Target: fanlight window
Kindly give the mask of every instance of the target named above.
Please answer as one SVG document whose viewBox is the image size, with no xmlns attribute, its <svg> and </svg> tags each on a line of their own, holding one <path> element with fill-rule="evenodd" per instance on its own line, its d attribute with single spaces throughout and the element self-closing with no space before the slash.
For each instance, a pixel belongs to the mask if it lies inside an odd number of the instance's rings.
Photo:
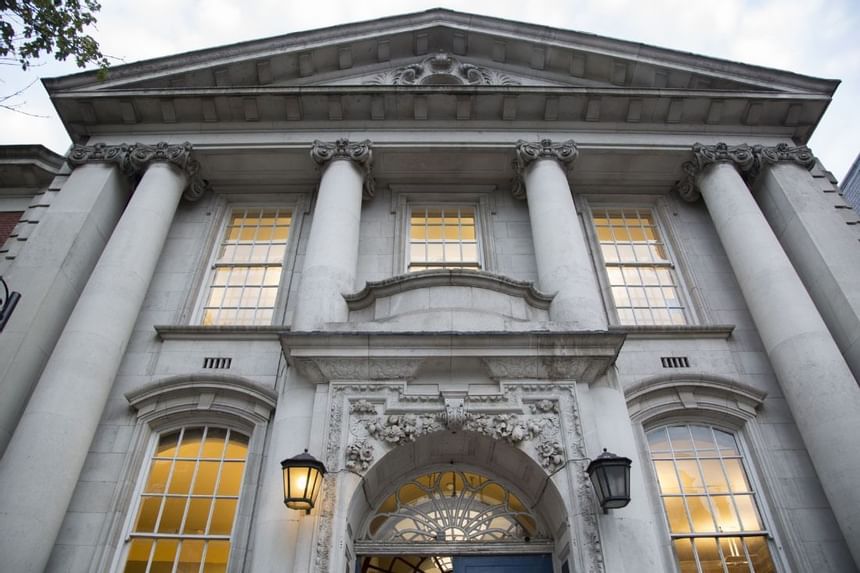
<svg viewBox="0 0 860 573">
<path fill-rule="evenodd" d="M 380 541 L 407 542 L 489 542 L 502 541 L 513 542 L 528 541 L 539 537 L 537 522 L 517 496 L 501 484 L 485 476 L 474 473 L 453 470 L 422 475 L 402 485 L 383 502 L 370 522 L 368 533 L 370 539 Z"/>
</svg>

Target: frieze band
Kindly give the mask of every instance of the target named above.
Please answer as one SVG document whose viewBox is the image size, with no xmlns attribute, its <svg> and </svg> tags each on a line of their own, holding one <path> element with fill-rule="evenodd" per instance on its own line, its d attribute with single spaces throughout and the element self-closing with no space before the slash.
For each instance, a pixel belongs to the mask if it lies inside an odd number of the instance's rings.
<svg viewBox="0 0 860 573">
<path fill-rule="evenodd" d="M 192 145 L 187 142 L 180 144 L 171 144 L 161 142 L 154 145 L 142 144 L 126 144 L 110 145 L 99 143 L 92 146 L 75 145 L 68 154 L 67 161 L 71 166 L 76 167 L 92 162 L 115 163 L 125 175 L 132 177 L 140 177 L 150 164 L 157 162 L 168 163 L 177 167 L 186 175 L 189 184 L 182 197 L 191 202 L 198 200 L 209 188 L 209 183 L 200 176 L 200 164 L 193 156 Z"/>
<path fill-rule="evenodd" d="M 347 159 L 353 161 L 364 170 L 364 182 L 363 191 L 365 200 L 373 197 L 375 192 L 375 182 L 372 175 L 372 144 L 370 140 L 366 140 L 358 142 L 351 142 L 345 138 L 341 138 L 332 143 L 315 140 L 310 151 L 311 158 L 319 165 L 323 165 L 333 160 L 340 159 Z"/>
<path fill-rule="evenodd" d="M 683 163 L 682 167 L 685 177 L 676 183 L 676 189 L 684 200 L 691 202 L 698 200 L 700 194 L 696 184 L 697 177 L 707 166 L 717 163 L 733 163 L 746 181 L 752 181 L 757 177 L 764 165 L 771 165 L 784 161 L 793 162 L 809 170 L 815 165 L 816 159 L 809 148 L 805 146 L 795 147 L 782 143 L 770 147 L 761 145 L 750 146 L 746 144 L 730 146 L 725 143 L 718 143 L 714 145 L 704 145 L 697 143 L 693 147 L 694 160 Z"/>
<path fill-rule="evenodd" d="M 515 198 L 523 199 L 527 196 L 523 177 L 524 170 L 533 162 L 539 159 L 553 159 L 565 164 L 571 163 L 578 157 L 579 153 L 576 143 L 572 140 L 567 140 L 561 143 L 554 144 L 551 139 L 544 139 L 536 143 L 530 143 L 523 140 L 518 141 L 515 148 L 516 156 L 512 165 L 516 174 L 512 184 L 512 192 Z"/>
</svg>

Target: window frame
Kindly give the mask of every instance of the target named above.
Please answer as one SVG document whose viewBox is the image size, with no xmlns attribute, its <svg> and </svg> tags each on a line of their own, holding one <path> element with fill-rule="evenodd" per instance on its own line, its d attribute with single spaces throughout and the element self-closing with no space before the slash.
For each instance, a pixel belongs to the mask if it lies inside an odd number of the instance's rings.
<svg viewBox="0 0 860 573">
<path fill-rule="evenodd" d="M 659 421 L 642 430 L 646 455 L 649 462 L 649 474 L 655 489 L 665 532 L 670 542 L 670 550 L 676 570 L 680 571 L 680 563 L 674 548 L 674 540 L 681 539 L 747 537 L 764 537 L 775 569 L 778 573 L 786 570 L 779 554 L 779 546 L 774 529 L 774 522 L 768 508 L 768 504 L 753 464 L 750 450 L 744 437 L 743 428 L 734 427 L 730 424 L 719 423 L 706 417 L 698 418 L 686 416 Z M 677 533 L 673 532 L 663 503 L 664 495 L 660 485 L 652 453 L 648 445 L 647 434 L 656 430 L 669 428 L 675 426 L 685 427 L 698 426 L 710 428 L 730 434 L 734 439 L 745 476 L 749 484 L 749 493 L 753 499 L 761 521 L 762 529 L 751 532 L 739 531 L 722 533 L 718 531 Z M 700 496 L 707 499 L 710 507 L 713 496 L 706 491 Z M 686 499 L 687 495 L 682 493 L 677 496 Z M 699 460 L 698 455 L 690 459 Z"/>
<path fill-rule="evenodd" d="M 475 231 L 480 269 L 473 269 L 479 272 L 494 272 L 496 267 L 493 235 L 490 231 L 492 216 L 497 212 L 493 195 L 495 185 L 389 185 L 392 193 L 390 212 L 395 218 L 394 244 L 392 266 L 395 276 L 419 271 L 409 271 L 410 224 L 412 209 L 416 207 L 423 208 L 470 207 L 474 209 L 475 223 Z M 471 267 L 456 267 L 466 269 Z"/>
<path fill-rule="evenodd" d="M 667 208 L 663 197 L 617 196 L 610 198 L 585 196 L 583 201 L 582 218 L 594 265 L 597 270 L 597 278 L 610 323 L 616 326 L 636 328 L 673 327 L 688 327 L 702 324 L 702 307 L 694 300 L 688 285 L 694 284 L 688 274 L 690 266 L 680 249 L 676 248 L 677 243 L 674 230 L 669 223 Z M 609 278 L 606 264 L 594 222 L 594 208 L 607 209 L 631 209 L 648 210 L 652 213 L 655 227 L 661 236 L 663 246 L 666 250 L 670 262 L 662 266 L 670 269 L 675 280 L 678 297 L 682 305 L 686 324 L 682 325 L 638 324 L 621 323 Z M 625 265 L 619 264 L 619 268 Z"/>
<path fill-rule="evenodd" d="M 201 253 L 198 275 L 195 279 L 196 288 L 185 313 L 190 325 L 202 327 L 231 327 L 240 325 L 203 325 L 202 321 L 204 310 L 217 264 L 217 255 L 233 211 L 239 209 L 288 209 L 291 214 L 290 230 L 287 239 L 284 257 L 281 263 L 281 275 L 274 304 L 272 321 L 267 324 L 242 326 L 266 326 L 287 323 L 286 314 L 297 257 L 299 239 L 304 217 L 309 212 L 310 204 L 307 195 L 291 193 L 286 198 L 282 195 L 227 195 L 218 197 L 205 245 Z"/>
<path fill-rule="evenodd" d="M 209 426 L 234 430 L 248 437 L 248 451 L 230 539 L 231 547 L 227 571 L 241 571 L 249 546 L 253 513 L 259 488 L 268 426 L 277 401 L 277 393 L 241 377 L 229 375 L 187 376 L 182 375 L 156 381 L 126 394 L 127 399 L 138 415 L 131 439 L 116 500 L 115 518 L 102 536 L 102 554 L 94 563 L 96 571 L 122 572 L 130 545 L 132 529 L 154 451 L 161 435 L 187 427 Z"/>
<path fill-rule="evenodd" d="M 660 375 L 648 378 L 625 389 L 625 396 L 636 436 L 640 459 L 648 460 L 649 470 L 643 472 L 649 501 L 667 542 L 665 546 L 666 556 L 676 572 L 680 571 L 680 565 L 671 542 L 673 538 L 662 501 L 662 493 L 653 463 L 646 433 L 652 430 L 673 425 L 705 425 L 732 434 L 736 441 L 751 490 L 755 492 L 756 500 L 762 521 L 766 526 L 768 545 L 777 573 L 791 571 L 789 564 L 804 570 L 809 566 L 804 552 L 795 551 L 799 543 L 791 517 L 773 501 L 777 496 L 770 484 L 777 484 L 777 477 L 767 458 L 761 453 L 766 451 L 765 441 L 757 420 L 757 411 L 764 403 L 767 393 L 739 381 L 721 376 L 701 373 L 694 376 L 679 374 Z"/>
</svg>

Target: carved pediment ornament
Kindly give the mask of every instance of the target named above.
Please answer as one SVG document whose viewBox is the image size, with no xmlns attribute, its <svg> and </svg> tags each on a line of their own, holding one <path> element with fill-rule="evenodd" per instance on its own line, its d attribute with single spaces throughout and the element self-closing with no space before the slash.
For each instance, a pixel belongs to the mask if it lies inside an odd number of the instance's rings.
<svg viewBox="0 0 860 573">
<path fill-rule="evenodd" d="M 717 163 L 733 163 L 746 181 L 753 181 L 759 174 L 763 165 L 772 165 L 782 161 L 794 162 L 807 169 L 811 169 L 815 164 L 816 160 L 810 149 L 805 146 L 793 147 L 784 143 L 769 147 L 760 145 L 750 146 L 746 144 L 730 146 L 725 143 L 718 143 L 714 145 L 704 145 L 697 143 L 693 146 L 694 160 L 683 163 L 682 167 L 685 177 L 676 183 L 675 188 L 684 200 L 691 202 L 698 200 L 700 194 L 696 184 L 697 177 L 707 166 Z"/>
<path fill-rule="evenodd" d="M 115 163 L 125 175 L 135 178 L 141 176 L 149 165 L 156 162 L 168 163 L 177 167 L 187 176 L 188 186 L 183 196 L 187 200 L 193 202 L 200 198 L 210 187 L 208 182 L 200 176 L 200 165 L 193 155 L 192 145 L 187 142 L 180 144 L 170 144 L 166 142 L 161 142 L 154 145 L 142 144 L 128 144 L 110 145 L 99 143 L 92 146 L 75 145 L 68 154 L 67 161 L 71 166 L 76 167 L 92 162 Z"/>
<path fill-rule="evenodd" d="M 516 156 L 512 164 L 514 170 L 516 174 L 512 184 L 512 193 L 516 199 L 526 199 L 526 190 L 523 175 L 524 170 L 534 161 L 540 159 L 554 159 L 566 165 L 572 163 L 578 156 L 579 152 L 575 142 L 570 140 L 555 144 L 549 139 L 544 139 L 536 143 L 530 143 L 520 139 L 517 143 L 515 150 Z"/>
<path fill-rule="evenodd" d="M 440 52 L 427 57 L 419 62 L 381 73 L 364 83 L 374 85 L 491 85 L 496 86 L 519 85 L 518 81 L 505 74 L 476 65 L 460 62 L 456 57 L 444 52 Z"/>
<path fill-rule="evenodd" d="M 319 165 L 324 165 L 332 160 L 345 159 L 353 161 L 362 168 L 364 175 L 363 195 L 365 199 L 373 198 L 375 191 L 375 183 L 372 173 L 372 144 L 370 140 L 366 140 L 358 142 L 351 142 L 345 138 L 341 138 L 332 143 L 315 140 L 310 151 L 311 158 Z"/>
</svg>

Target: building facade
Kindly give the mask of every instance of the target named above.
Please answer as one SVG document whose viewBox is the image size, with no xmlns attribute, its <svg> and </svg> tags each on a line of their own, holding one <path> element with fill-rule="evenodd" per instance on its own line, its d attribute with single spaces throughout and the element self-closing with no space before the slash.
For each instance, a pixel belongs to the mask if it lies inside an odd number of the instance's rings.
<svg viewBox="0 0 860 573">
<path fill-rule="evenodd" d="M 395 572 L 854 571 L 860 563 L 860 415 L 860 225 L 823 167 L 805 145 L 839 83 L 585 34 L 439 10 L 233 45 L 117 67 L 105 82 L 90 72 L 44 81 L 75 145 L 51 181 L 38 186 L 5 247 L 2 274 L 23 297 L 0 338 L 0 560 L 7 571 L 112 571 Z M 306 450 L 327 466 L 315 506 L 307 512 L 285 508 L 281 461 Z M 602 511 L 585 469 L 605 450 L 632 460 L 629 505 Z"/>
</svg>

